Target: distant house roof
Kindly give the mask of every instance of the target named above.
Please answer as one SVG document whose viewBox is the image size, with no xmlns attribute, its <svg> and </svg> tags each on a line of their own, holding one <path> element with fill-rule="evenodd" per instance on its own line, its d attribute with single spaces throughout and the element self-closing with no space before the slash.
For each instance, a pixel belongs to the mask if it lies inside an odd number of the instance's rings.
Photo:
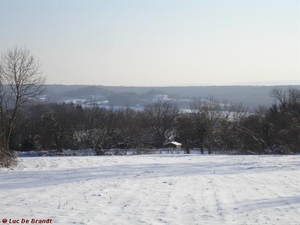
<svg viewBox="0 0 300 225">
<path fill-rule="evenodd" d="M 182 144 L 178 142 L 174 141 L 170 142 L 165 144 L 166 147 L 172 147 L 181 148 Z"/>
<path fill-rule="evenodd" d="M 174 141 L 173 142 L 169 142 L 172 144 L 178 146 L 182 146 L 182 144 L 178 142 Z"/>
</svg>

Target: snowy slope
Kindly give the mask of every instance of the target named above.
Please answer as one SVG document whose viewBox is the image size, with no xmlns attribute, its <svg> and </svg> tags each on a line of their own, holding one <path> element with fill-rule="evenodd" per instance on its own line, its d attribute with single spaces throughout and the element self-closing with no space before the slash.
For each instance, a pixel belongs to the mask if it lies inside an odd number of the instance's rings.
<svg viewBox="0 0 300 225">
<path fill-rule="evenodd" d="M 51 219 L 53 224 L 152 224 L 173 224 L 177 225 L 202 224 L 213 224 L 217 225 L 226 224 L 272 224 L 281 225 L 300 224 L 300 156 L 227 156 L 177 155 L 120 156 L 90 157 L 49 157 L 19 158 L 20 165 L 14 169 L 0 169 L 0 222 L 4 219 L 17 220 L 21 225 L 22 219 L 28 220 L 30 225 L 33 219 Z"/>
</svg>

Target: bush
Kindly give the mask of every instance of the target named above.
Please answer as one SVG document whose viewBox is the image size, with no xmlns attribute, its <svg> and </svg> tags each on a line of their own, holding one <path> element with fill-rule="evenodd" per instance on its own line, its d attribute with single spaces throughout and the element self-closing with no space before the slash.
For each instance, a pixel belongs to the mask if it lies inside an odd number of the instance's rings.
<svg viewBox="0 0 300 225">
<path fill-rule="evenodd" d="M 0 151 L 0 167 L 9 167 L 16 166 L 17 164 L 17 160 L 15 154 L 12 152 L 4 151 L 6 150 L 2 149 Z"/>
</svg>

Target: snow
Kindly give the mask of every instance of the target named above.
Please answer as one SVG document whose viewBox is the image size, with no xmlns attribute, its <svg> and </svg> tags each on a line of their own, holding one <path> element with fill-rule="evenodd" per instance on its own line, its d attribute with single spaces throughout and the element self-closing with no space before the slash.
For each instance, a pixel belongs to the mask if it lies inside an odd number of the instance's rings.
<svg viewBox="0 0 300 225">
<path fill-rule="evenodd" d="M 52 221 L 52 224 L 167 224 L 174 225 L 209 224 L 273 224 L 277 225 L 300 224 L 300 156 L 243 156 L 164 154 L 162 155 L 116 156 L 52 157 L 20 157 L 18 166 L 13 169 L 0 169 L 0 197 L 1 201 L 0 210 L 1 214 L 0 223 L 3 219 L 24 221 L 28 220 L 31 225 L 32 219 Z"/>
</svg>

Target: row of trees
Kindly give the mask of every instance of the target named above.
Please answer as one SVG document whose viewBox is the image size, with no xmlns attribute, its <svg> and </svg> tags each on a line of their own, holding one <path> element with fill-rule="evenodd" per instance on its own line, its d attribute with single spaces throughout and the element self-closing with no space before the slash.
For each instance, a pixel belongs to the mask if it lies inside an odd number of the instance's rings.
<svg viewBox="0 0 300 225">
<path fill-rule="evenodd" d="M 99 155 L 105 154 L 107 150 L 113 148 L 134 149 L 145 148 L 163 148 L 166 143 L 174 140 L 182 143 L 187 154 L 193 148 L 200 148 L 202 153 L 206 148 L 210 154 L 214 151 L 263 154 L 268 153 L 279 153 L 283 154 L 300 152 L 300 90 L 290 89 L 286 91 L 274 90 L 271 94 L 278 100 L 269 108 L 260 107 L 255 113 L 250 114 L 240 105 L 222 104 L 214 99 L 206 100 L 196 99 L 191 102 L 190 110 L 186 112 L 180 112 L 176 105 L 170 102 L 162 101 L 155 102 L 145 106 L 143 110 L 137 111 L 130 108 L 121 109 L 92 107 L 86 108 L 72 104 L 41 104 L 33 105 L 27 108 L 17 122 L 10 144 L 11 149 L 22 150 L 56 149 L 60 151 L 67 149 L 94 148 Z"/>
</svg>

